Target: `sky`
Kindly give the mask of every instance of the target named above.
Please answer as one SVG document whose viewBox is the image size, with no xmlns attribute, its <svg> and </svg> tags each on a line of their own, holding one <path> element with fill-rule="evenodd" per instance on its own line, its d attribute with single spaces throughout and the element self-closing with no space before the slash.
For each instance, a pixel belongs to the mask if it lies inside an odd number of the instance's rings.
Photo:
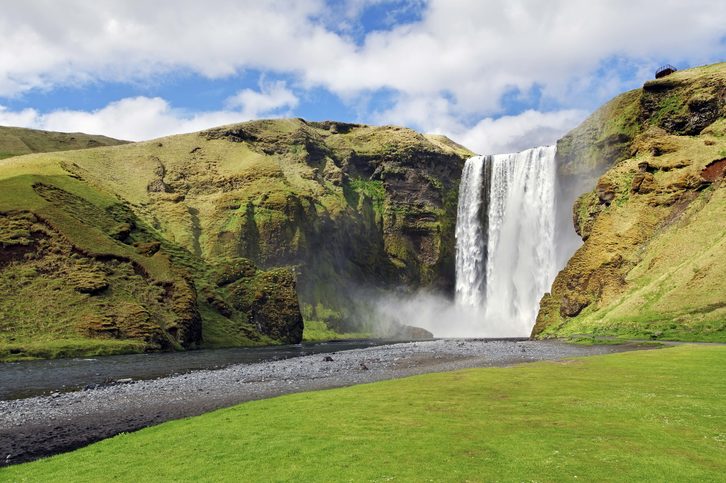
<svg viewBox="0 0 726 483">
<path fill-rule="evenodd" d="M 726 60 L 726 3 L 722 0 L 338 0 L 156 0 L 25 0 L 3 2 L 0 26 L 0 125 L 100 134 L 128 140 L 143 140 L 259 118 L 300 117 L 309 120 L 333 120 L 381 125 L 394 124 L 445 135 L 481 154 L 512 152 L 553 142 L 616 94 L 643 85 L 660 65 L 668 63 L 684 68 Z"/>
</svg>

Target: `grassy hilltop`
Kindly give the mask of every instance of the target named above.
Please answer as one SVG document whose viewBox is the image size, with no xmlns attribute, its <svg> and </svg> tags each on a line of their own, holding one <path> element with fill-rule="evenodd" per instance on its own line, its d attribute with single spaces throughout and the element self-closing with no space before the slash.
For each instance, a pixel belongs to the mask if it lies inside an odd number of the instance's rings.
<svg viewBox="0 0 726 483">
<path fill-rule="evenodd" d="M 127 143 L 127 142 L 100 135 L 90 135 L 82 133 L 72 133 L 54 132 L 22 128 L 0 126 L 0 159 L 15 156 L 40 152 L 51 152 L 83 149 L 104 146 L 112 146 Z"/>
<path fill-rule="evenodd" d="M 581 125 L 557 143 L 560 175 L 564 178 L 581 176 L 594 178 L 595 189 L 580 196 L 573 209 L 574 224 L 584 243 L 557 277 L 550 293 L 543 298 L 534 335 L 544 337 L 586 334 L 690 340 L 726 341 L 726 184 L 723 179 L 726 168 L 726 62 L 677 72 L 661 79 L 646 82 L 643 88 L 623 94 L 604 106 Z"/>
<path fill-rule="evenodd" d="M 0 358 L 106 353 L 134 350 L 227 346 L 300 341 L 303 314 L 319 333 L 360 329 L 360 325 L 344 326 L 355 306 L 357 285 L 374 281 L 380 286 L 435 286 L 446 289 L 453 285 L 454 232 L 458 181 L 467 150 L 440 136 L 426 137 L 408 129 L 333 123 L 309 123 L 299 119 L 251 122 L 150 141 L 90 149 L 10 157 L 0 161 L 0 291 L 9 295 L 0 300 Z M 15 130 L 18 138 L 32 135 Z"/>
</svg>

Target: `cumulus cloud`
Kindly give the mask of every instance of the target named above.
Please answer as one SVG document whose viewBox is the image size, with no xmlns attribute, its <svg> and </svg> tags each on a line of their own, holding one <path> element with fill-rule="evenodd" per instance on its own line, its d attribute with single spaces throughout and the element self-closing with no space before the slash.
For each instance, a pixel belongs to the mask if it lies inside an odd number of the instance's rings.
<svg viewBox="0 0 726 483">
<path fill-rule="evenodd" d="M 214 125 L 230 123 L 242 120 L 237 112 L 225 111 L 198 113 L 187 113 L 172 108 L 163 98 L 136 97 L 121 99 L 95 111 L 63 110 L 41 113 L 33 109 L 27 109 L 17 112 L 0 109 L 0 125 L 11 125 L 56 131 L 82 132 L 96 134 L 102 134 L 126 140 L 140 140 L 172 134 L 199 130 Z"/>
<path fill-rule="evenodd" d="M 103 134 L 121 139 L 132 140 L 142 140 L 174 134 L 197 131 L 214 126 L 244 121 L 280 113 L 280 109 L 294 107 L 297 103 L 297 97 L 286 87 L 284 82 L 277 82 L 270 84 L 262 84 L 259 92 L 248 89 L 242 90 L 228 100 L 228 109 L 204 112 L 191 112 L 173 108 L 164 98 L 137 97 L 121 99 L 95 111 L 59 110 L 41 113 L 34 109 L 25 109 L 14 112 L 0 105 L 0 125 L 8 125 L 56 131 L 74 131 L 96 134 Z"/>
<path fill-rule="evenodd" d="M 566 109 L 546 112 L 530 109 L 518 114 L 495 117 L 485 117 L 470 125 L 457 118 L 457 108 L 452 102 L 444 97 L 408 96 L 403 98 L 398 98 L 392 108 L 375 114 L 373 119 L 379 123 L 390 123 L 410 126 L 414 126 L 427 133 L 443 134 L 474 151 L 481 154 L 492 154 L 516 152 L 536 146 L 553 144 L 563 135 L 586 117 L 588 111 L 579 109 Z"/>
<path fill-rule="evenodd" d="M 7 2 L 0 17 L 0 97 L 17 96 L 27 91 L 96 82 L 134 82 L 159 78 L 176 71 L 192 72 L 212 79 L 232 76 L 249 69 L 287 75 L 298 89 L 325 88 L 353 105 L 381 89 L 395 94 L 387 112 L 415 128 L 435 118 L 438 131 L 508 135 L 504 127 L 529 126 L 534 136 L 554 121 L 554 131 L 577 116 L 572 109 L 591 109 L 626 87 L 635 87 L 663 58 L 681 65 L 695 65 L 722 59 L 725 51 L 726 2 L 719 0 L 662 0 L 656 6 L 649 0 L 576 1 L 494 0 L 429 0 L 424 6 L 420 1 L 384 0 L 348 0 L 341 8 L 320 0 L 217 0 L 208 4 L 193 0 L 159 1 L 151 8 L 143 0 L 124 0 L 47 2 L 43 1 Z M 294 109 L 297 99 L 286 86 L 272 83 L 257 91 L 241 91 L 221 112 L 189 114 L 146 100 L 165 126 L 168 118 L 191 122 L 197 119 L 226 118 L 229 113 L 254 117 L 267 110 Z M 390 5 L 390 10 L 414 8 L 420 20 L 362 34 L 362 38 L 348 34 L 368 6 Z M 493 119 L 505 112 L 502 97 L 511 91 L 526 94 L 536 87 L 541 95 L 540 103 L 526 107 L 556 106 L 557 113 L 525 112 L 515 118 Z M 66 115 L 65 119 L 94 119 L 130 102 L 126 100 L 93 113 Z M 514 140 L 482 146 L 488 149 L 503 149 L 521 144 Z M 336 28 L 329 12 L 341 11 L 344 28 Z M 145 138 L 166 130 L 150 128 Z M 127 131 L 138 137 L 143 134 L 129 126 Z M 60 119 L 60 112 L 40 115 Z M 363 112 L 364 122 L 376 116 Z M 414 121 L 406 112 L 418 115 Z"/>
<path fill-rule="evenodd" d="M 479 109 L 470 102 L 484 102 L 513 87 L 528 88 L 535 81 L 556 87 L 592 70 L 603 59 L 617 54 L 649 62 L 658 57 L 705 60 L 723 52 L 722 39 L 726 22 L 726 4 L 718 0 L 661 1 L 655 13 L 651 0 L 617 0 L 606 2 L 506 0 L 483 2 L 476 0 L 430 0 L 419 22 L 368 33 L 362 46 L 326 27 L 322 20 L 329 8 L 323 0 L 218 0 L 209 5 L 191 0 L 158 1 L 151 10 L 142 0 L 109 0 L 93 3 L 77 0 L 62 2 L 12 2 L 4 6 L 0 26 L 4 46 L 0 51 L 0 95 L 10 95 L 33 87 L 95 79 L 123 81 L 181 68 L 212 77 L 227 76 L 247 67 L 298 74 L 304 82 L 325 86 L 340 93 L 388 87 L 408 93 L 452 92 L 462 108 Z M 380 3 L 374 0 L 348 0 L 349 15 L 359 15 L 366 5 Z"/>
<path fill-rule="evenodd" d="M 264 2 L 253 0 L 219 0 L 209 3 L 186 0 L 155 2 L 152 9 L 147 2 L 136 0 L 108 0 L 92 3 L 76 0 L 64 2 L 11 2 L 4 6 L 0 24 L 3 46 L 0 50 L 0 95 L 12 95 L 32 88 L 81 83 L 89 80 L 126 81 L 145 79 L 179 69 L 192 71 L 211 78 L 226 77 L 248 67 L 291 72 L 313 69 L 348 53 L 350 47 L 339 37 L 314 21 L 313 17 L 323 11 L 325 6 L 323 0 L 272 0 Z"/>
<path fill-rule="evenodd" d="M 555 1 L 537 2 L 523 0 L 483 2 L 432 0 L 419 23 L 405 25 L 386 31 L 371 32 L 366 38 L 364 45 L 353 54 L 326 66 L 304 72 L 308 79 L 325 85 L 337 92 L 346 93 L 385 87 L 410 95 L 429 95 L 447 92 L 462 113 L 497 113 L 501 94 L 513 89 L 526 91 L 536 84 L 542 87 L 545 94 L 566 102 L 569 95 L 593 95 L 593 81 L 597 81 L 603 73 L 595 74 L 602 61 L 615 57 L 630 58 L 634 66 L 653 67 L 659 58 L 667 57 L 675 61 L 685 59 L 696 62 L 717 59 L 724 51 L 722 40 L 726 18 L 726 5 L 722 2 L 704 0 L 685 3 L 670 1 L 660 3 L 655 17 L 652 2 L 640 0 L 604 2 Z M 608 91 L 597 94 L 610 96 L 623 86 L 608 82 Z M 699 28 L 682 28 L 685 24 Z"/>
<path fill-rule="evenodd" d="M 0 105 L 0 125 L 24 127 L 34 127 L 39 113 L 34 109 L 25 109 L 18 111 L 14 111 L 10 110 L 5 106 Z"/>
<path fill-rule="evenodd" d="M 229 107 L 237 107 L 242 109 L 242 116 L 248 119 L 254 119 L 266 114 L 279 113 L 282 108 L 293 109 L 298 103 L 298 98 L 292 91 L 288 89 L 284 81 L 277 81 L 270 83 L 260 82 L 260 92 L 249 89 L 245 89 L 239 92 L 234 96 L 226 100 Z"/>
<path fill-rule="evenodd" d="M 517 152 L 533 147 L 553 144 L 574 126 L 585 118 L 587 111 L 571 109 L 548 112 L 529 110 L 517 115 L 502 116 L 498 118 L 484 118 L 471 128 L 462 131 L 446 132 L 455 139 L 460 143 L 481 154 L 493 154 Z"/>
</svg>

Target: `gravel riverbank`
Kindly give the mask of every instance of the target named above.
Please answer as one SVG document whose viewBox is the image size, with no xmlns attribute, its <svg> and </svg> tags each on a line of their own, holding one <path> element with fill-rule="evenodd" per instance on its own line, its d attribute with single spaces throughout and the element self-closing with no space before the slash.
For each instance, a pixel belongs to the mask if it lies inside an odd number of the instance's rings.
<svg viewBox="0 0 726 483">
<path fill-rule="evenodd" d="M 250 364 L 240 364 L 216 370 L 202 370 L 185 374 L 145 381 L 125 382 L 79 391 L 0 402 L 0 466 L 22 462 L 74 449 L 122 432 L 132 431 L 169 420 L 191 416 L 243 402 L 297 392 L 353 385 L 425 373 L 476 367 L 500 366 L 533 361 L 616 352 L 629 349 L 622 346 L 575 346 L 553 341 L 496 341 L 447 339 L 421 342 L 412 342 L 342 351 L 325 355 L 319 354 L 283 360 Z"/>
</svg>

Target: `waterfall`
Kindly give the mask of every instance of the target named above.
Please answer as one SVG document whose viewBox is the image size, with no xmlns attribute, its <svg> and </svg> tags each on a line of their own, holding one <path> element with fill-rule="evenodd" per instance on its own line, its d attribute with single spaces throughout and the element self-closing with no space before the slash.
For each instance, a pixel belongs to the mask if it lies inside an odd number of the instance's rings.
<svg viewBox="0 0 726 483">
<path fill-rule="evenodd" d="M 555 214 L 555 146 L 533 148 L 520 153 L 471 157 L 465 164 L 460 187 L 456 232 L 456 303 L 480 309 L 482 323 L 498 334 L 505 333 L 512 336 L 528 336 L 535 320 L 540 298 L 549 288 L 556 273 L 556 258 L 554 238 Z"/>
<path fill-rule="evenodd" d="M 457 302 L 465 305 L 478 306 L 482 304 L 485 291 L 486 238 L 485 219 L 482 215 L 485 204 L 483 198 L 488 190 L 483 189 L 485 181 L 488 177 L 484 172 L 488 165 L 484 156 L 476 156 L 467 160 L 463 169 L 460 185 L 457 209 L 456 238 L 456 294 Z"/>
</svg>

